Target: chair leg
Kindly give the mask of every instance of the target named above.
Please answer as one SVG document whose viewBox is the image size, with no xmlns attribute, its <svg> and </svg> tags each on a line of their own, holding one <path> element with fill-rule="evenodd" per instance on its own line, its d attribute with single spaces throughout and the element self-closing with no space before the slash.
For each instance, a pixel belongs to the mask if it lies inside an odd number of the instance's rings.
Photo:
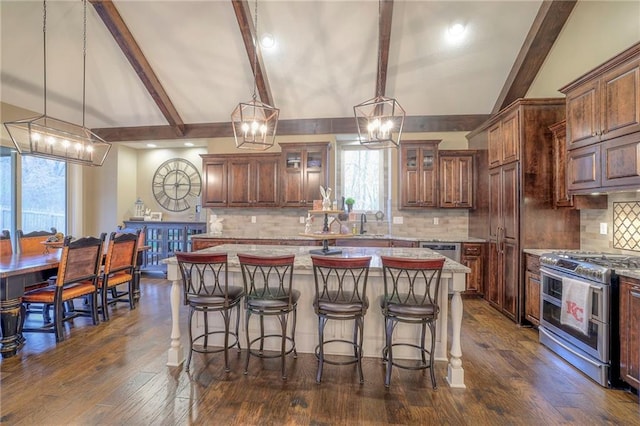
<svg viewBox="0 0 640 426">
<path fill-rule="evenodd" d="M 247 347 L 247 351 L 245 361 L 245 365 L 244 374 L 247 375 L 248 373 L 249 360 L 251 353 L 250 354 L 251 349 L 250 345 L 249 328 L 249 323 L 251 315 L 251 312 L 249 308 L 245 309 L 245 332 Z"/>
<path fill-rule="evenodd" d="M 134 285 L 135 277 L 128 283 L 128 296 L 129 306 L 131 310 L 135 309 L 134 289 Z"/>
<path fill-rule="evenodd" d="M 260 338 L 261 336 L 260 342 L 259 353 L 263 355 L 264 347 L 264 334 L 265 336 L 264 329 L 264 317 L 263 315 L 259 315 L 260 327 Z"/>
<path fill-rule="evenodd" d="M 236 342 L 238 350 L 240 352 L 241 348 L 239 336 L 239 332 L 240 314 L 241 310 L 240 308 L 241 304 L 237 304 L 236 307 L 236 317 L 235 330 Z"/>
<path fill-rule="evenodd" d="M 292 332 L 293 352 L 293 356 L 295 360 L 297 357 L 297 352 L 295 340 L 295 336 L 297 319 L 297 308 L 296 306 L 293 310 L 293 315 Z"/>
<path fill-rule="evenodd" d="M 107 299 L 108 301 L 107 293 L 108 291 L 106 287 L 103 287 L 101 293 L 102 313 L 103 321 L 109 321 L 108 306 L 108 304 Z"/>
<path fill-rule="evenodd" d="M 318 366 L 316 380 L 317 383 L 320 383 L 323 371 L 324 357 L 324 330 L 327 320 L 328 319 L 321 314 L 318 318 L 319 323 L 318 324 L 319 337 L 318 356 Z"/>
<path fill-rule="evenodd" d="M 434 365 L 434 361 L 435 339 L 435 330 L 434 323 L 431 321 L 428 323 L 431 335 L 431 339 L 430 362 L 429 366 L 432 384 L 432 388 L 435 390 L 437 387 Z"/>
<path fill-rule="evenodd" d="M 203 324 L 204 322 L 204 341 L 203 346 L 205 350 L 208 348 L 209 325 L 208 327 L 209 318 L 208 311 L 205 309 L 203 313 L 204 317 Z"/>
<path fill-rule="evenodd" d="M 56 342 L 60 342 L 64 340 L 63 319 L 63 307 L 60 301 L 54 304 L 54 324 L 55 330 Z"/>
<path fill-rule="evenodd" d="M 364 384 L 364 379 L 362 365 L 362 357 L 363 337 L 363 333 L 364 317 L 359 315 L 356 320 L 358 331 L 357 356 L 357 363 L 360 380 L 360 384 Z"/>
<path fill-rule="evenodd" d="M 389 388 L 391 379 L 393 358 L 392 349 L 392 339 L 394 327 L 393 325 L 393 321 L 391 318 L 387 317 L 385 321 L 386 323 L 385 333 L 386 341 L 385 353 L 386 357 L 386 366 L 385 387 Z"/>
<path fill-rule="evenodd" d="M 230 317 L 230 312 L 227 310 L 225 310 L 220 313 L 223 315 L 225 331 L 224 332 L 224 352 L 225 372 L 230 372 L 229 362 L 228 355 L 228 348 Z"/>
<path fill-rule="evenodd" d="M 96 292 L 95 292 L 90 295 L 90 310 L 92 318 L 93 325 L 98 325 L 99 323 L 98 306 L 98 296 Z"/>
<path fill-rule="evenodd" d="M 188 371 L 192 356 L 193 350 L 193 346 L 192 325 L 192 321 L 194 313 L 194 309 L 190 307 L 189 317 L 188 324 L 189 349 L 189 353 L 185 365 L 185 371 Z"/>
<path fill-rule="evenodd" d="M 421 355 L 422 363 L 423 365 L 427 365 L 427 363 L 425 355 L 425 347 L 426 327 L 426 323 L 423 323 L 421 327 Z"/>
<path fill-rule="evenodd" d="M 282 337 L 281 338 L 281 365 L 282 381 L 287 379 L 286 373 L 285 358 L 286 347 L 287 335 L 287 322 L 288 314 L 284 313 L 279 316 L 279 320 L 281 324 Z"/>
</svg>

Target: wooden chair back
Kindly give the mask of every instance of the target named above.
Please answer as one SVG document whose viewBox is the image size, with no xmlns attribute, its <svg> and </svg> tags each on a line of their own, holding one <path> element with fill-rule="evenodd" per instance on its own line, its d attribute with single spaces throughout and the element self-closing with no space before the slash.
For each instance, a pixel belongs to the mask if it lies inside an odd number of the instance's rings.
<svg viewBox="0 0 640 426">
<path fill-rule="evenodd" d="M 10 232 L 7 230 L 2 230 L 0 234 L 0 256 L 9 255 L 13 253 L 12 249 L 12 245 L 10 236 Z"/>
<path fill-rule="evenodd" d="M 93 281 L 97 291 L 97 279 L 99 275 L 102 263 L 103 246 L 107 234 L 103 232 L 99 238 L 93 237 L 85 237 L 72 241 L 70 236 L 66 237 L 63 244 L 63 249 L 56 282 L 57 287 L 84 281 Z"/>
<path fill-rule="evenodd" d="M 121 273 L 132 274 L 136 264 L 140 230 L 131 233 L 119 231 L 110 233 L 106 256 L 104 262 L 104 273 L 106 277 L 110 274 Z"/>
<path fill-rule="evenodd" d="M 17 230 L 18 252 L 22 254 L 41 254 L 45 251 L 45 247 L 42 243 L 46 241 L 50 237 L 56 235 L 57 231 L 56 228 L 51 227 L 51 232 L 43 231 L 35 231 L 25 234 L 24 234 L 22 230 Z"/>
</svg>

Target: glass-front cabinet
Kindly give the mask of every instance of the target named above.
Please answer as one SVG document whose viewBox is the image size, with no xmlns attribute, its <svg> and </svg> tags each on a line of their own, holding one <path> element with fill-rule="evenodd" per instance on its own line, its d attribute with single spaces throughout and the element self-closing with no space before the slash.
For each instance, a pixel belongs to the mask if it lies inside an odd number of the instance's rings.
<svg viewBox="0 0 640 426">
<path fill-rule="evenodd" d="M 282 176 L 282 192 L 281 207 L 313 207 L 313 200 L 322 199 L 319 188 L 328 186 L 328 175 L 327 171 L 329 160 L 329 143 L 281 143 L 282 155 Z"/>
<path fill-rule="evenodd" d="M 401 143 L 400 150 L 400 188 L 399 192 L 401 197 L 399 208 L 410 208 L 437 207 L 438 202 L 437 195 L 437 182 L 438 148 L 439 140 L 430 140 L 428 141 L 414 141 L 407 143 Z"/>
</svg>

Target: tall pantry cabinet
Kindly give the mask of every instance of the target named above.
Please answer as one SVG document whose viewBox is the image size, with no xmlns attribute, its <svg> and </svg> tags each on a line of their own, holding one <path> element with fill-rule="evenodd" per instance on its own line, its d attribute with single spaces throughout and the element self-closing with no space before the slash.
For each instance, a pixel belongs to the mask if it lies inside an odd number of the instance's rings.
<svg viewBox="0 0 640 426">
<path fill-rule="evenodd" d="M 492 305 L 517 323 L 524 322 L 525 284 L 523 249 L 579 248 L 579 215 L 578 210 L 554 208 L 553 198 L 553 177 L 552 136 L 549 126 L 563 119 L 565 112 L 565 104 L 562 98 L 547 99 L 518 99 L 468 135 L 470 149 L 487 150 L 487 161 L 480 163 L 478 173 L 488 175 L 487 197 L 478 197 L 477 208 L 469 213 L 469 236 L 488 239 L 489 278 L 485 288 L 485 297 Z"/>
</svg>

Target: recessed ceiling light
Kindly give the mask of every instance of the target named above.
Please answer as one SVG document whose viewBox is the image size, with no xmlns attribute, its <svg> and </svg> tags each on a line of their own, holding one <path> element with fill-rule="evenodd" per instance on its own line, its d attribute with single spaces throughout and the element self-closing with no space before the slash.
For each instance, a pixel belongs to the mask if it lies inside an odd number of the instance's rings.
<svg viewBox="0 0 640 426">
<path fill-rule="evenodd" d="M 147 143 L 147 145 L 146 146 L 150 148 L 154 148 L 158 146 L 157 145 L 152 143 Z"/>
<path fill-rule="evenodd" d="M 464 38 L 466 31 L 466 26 L 462 23 L 456 22 L 448 27 L 447 32 L 447 37 L 449 41 L 454 43 L 459 42 Z"/>
<path fill-rule="evenodd" d="M 185 142 L 184 145 L 188 147 L 193 147 L 194 145 L 193 143 L 189 142 Z"/>
<path fill-rule="evenodd" d="M 260 40 L 260 44 L 263 48 L 268 49 L 270 49 L 274 48 L 276 43 L 275 38 L 272 34 L 268 33 L 264 33 L 261 38 Z"/>
</svg>

